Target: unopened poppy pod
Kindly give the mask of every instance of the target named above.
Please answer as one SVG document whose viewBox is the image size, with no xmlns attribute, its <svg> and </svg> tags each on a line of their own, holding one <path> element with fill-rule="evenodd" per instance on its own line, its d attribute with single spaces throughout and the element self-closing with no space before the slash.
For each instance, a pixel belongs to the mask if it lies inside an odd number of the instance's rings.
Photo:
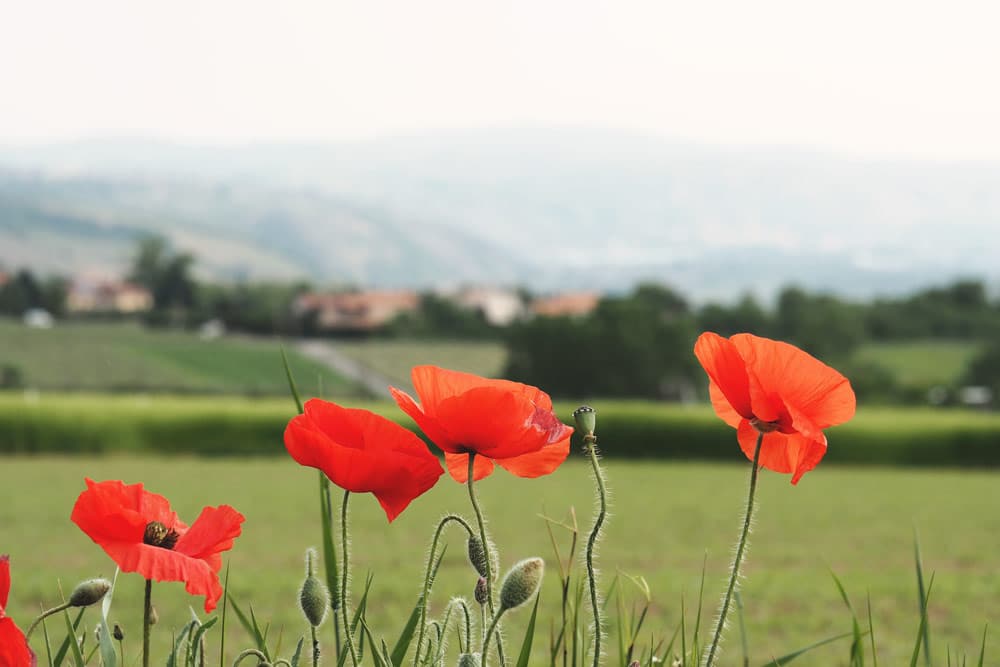
<svg viewBox="0 0 1000 667">
<path fill-rule="evenodd" d="M 804 473 L 814 468 L 827 452 L 827 440 L 822 429 L 848 421 L 855 413 L 856 402 L 854 393 L 846 377 L 793 345 L 745 333 L 726 338 L 708 331 L 700 335 L 693 350 L 710 379 L 710 396 L 715 413 L 736 430 L 741 450 L 752 460 L 758 435 L 763 434 L 759 461 L 761 466 L 776 472 L 792 474 L 792 484 L 797 483 Z"/>
</svg>

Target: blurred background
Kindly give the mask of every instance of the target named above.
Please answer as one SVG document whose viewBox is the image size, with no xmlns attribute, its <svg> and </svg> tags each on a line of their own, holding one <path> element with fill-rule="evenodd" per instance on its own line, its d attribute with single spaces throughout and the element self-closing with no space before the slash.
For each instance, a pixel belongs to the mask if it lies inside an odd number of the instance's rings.
<svg viewBox="0 0 1000 667">
<path fill-rule="evenodd" d="M 995 551 L 979 541 L 999 529 L 995 469 L 1000 460 L 1000 94 L 993 82 L 1000 49 L 994 33 L 1000 14 L 991 3 L 837 2 L 503 2 L 93 2 L 10 3 L 0 25 L 0 353 L 0 465 L 24 478 L 146 468 L 153 490 L 187 489 L 196 466 L 180 455 L 284 455 L 280 432 L 292 412 L 280 349 L 304 393 L 366 406 L 403 420 L 386 400 L 388 384 L 407 388 L 412 365 L 427 363 L 536 384 L 552 394 L 564 419 L 582 399 L 597 406 L 613 483 L 616 458 L 718 459 L 744 467 L 732 434 L 707 408 L 707 383 L 690 350 L 699 331 L 750 332 L 795 343 L 848 375 L 859 397 L 858 419 L 834 431 L 817 488 L 844 489 L 858 465 L 871 466 L 851 501 L 872 533 L 832 545 L 818 532 L 860 529 L 804 519 L 801 559 L 762 550 L 761 571 L 798 572 L 834 610 L 842 603 L 815 556 L 828 553 L 864 587 L 879 589 L 878 555 L 889 549 L 908 557 L 919 506 L 884 504 L 960 478 L 963 489 L 921 525 L 943 572 L 965 572 L 961 598 L 936 617 L 957 644 L 971 646 L 983 627 L 973 608 L 1000 613 Z M 729 538 L 685 504 L 691 532 L 682 564 L 623 549 L 624 564 L 645 570 L 667 592 L 655 618 L 676 621 L 675 594 L 695 577 L 707 542 L 721 572 Z M 750 628 L 784 640 L 759 651 L 761 659 L 814 638 L 821 621 L 776 623 L 774 612 L 797 604 L 791 587 L 756 591 L 770 612 L 755 612 L 746 589 Z M 64 520 L 68 507 L 53 505 L 28 518 L 0 509 L 0 550 L 28 552 L 26 526 Z M 884 592 L 888 614 L 912 607 L 912 571 L 906 563 Z M 37 563 L 90 572 L 98 562 L 35 556 Z M 685 468 L 657 462 L 666 475 L 731 473 L 727 466 Z M 909 625 L 888 630 L 887 650 L 912 644 Z M 26 587 L 38 598 L 50 593 L 51 572 L 39 572 Z M 830 498 L 817 492 L 795 510 L 808 514 Z M 390 585 L 385 608 L 406 608 Z M 288 477 L 302 473 L 282 457 Z M 651 491 L 648 501 L 676 505 Z"/>
</svg>

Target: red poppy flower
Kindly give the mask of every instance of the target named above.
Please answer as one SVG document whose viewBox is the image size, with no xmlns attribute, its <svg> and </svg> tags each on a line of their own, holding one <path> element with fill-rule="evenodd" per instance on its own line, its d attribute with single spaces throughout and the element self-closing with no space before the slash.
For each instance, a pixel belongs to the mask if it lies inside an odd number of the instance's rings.
<svg viewBox="0 0 1000 667">
<path fill-rule="evenodd" d="M 432 366 L 417 366 L 412 371 L 412 381 L 420 400 L 419 406 L 407 393 L 391 387 L 392 394 L 400 408 L 410 416 L 433 442 L 445 452 L 446 465 L 453 478 L 463 484 L 467 481 L 469 452 L 475 452 L 474 481 L 491 474 L 495 463 L 521 477 L 536 477 L 553 472 L 567 457 L 572 428 L 561 423 L 553 413 L 551 398 L 538 388 L 505 380 L 494 380 Z"/>
<path fill-rule="evenodd" d="M 440 463 L 420 438 L 410 431 L 387 419 L 366 410 L 346 408 L 323 400 L 311 399 L 304 405 L 304 413 L 291 419 L 284 433 L 285 446 L 292 458 L 302 465 L 318 468 L 337 486 L 355 493 L 372 492 L 384 510 L 390 522 L 404 510 L 412 500 L 431 488 L 443 473 Z"/>
<path fill-rule="evenodd" d="M 731 426 L 736 427 L 741 450 L 752 460 L 758 434 L 764 432 L 759 461 L 762 466 L 777 472 L 793 474 L 792 483 L 797 483 L 804 473 L 814 468 L 826 453 L 827 441 L 822 429 L 845 422 L 854 415 L 856 402 L 852 388 L 844 376 L 803 351 L 789 344 L 748 334 L 737 334 L 728 339 L 707 331 L 698 338 L 693 351 L 710 378 L 710 395 L 716 414 Z"/>
<path fill-rule="evenodd" d="M 11 582 L 9 566 L 9 556 L 4 555 L 0 557 L 0 667 L 30 667 L 35 665 L 36 659 L 28 644 L 24 635 L 12 619 L 5 614 Z"/>
<path fill-rule="evenodd" d="M 126 572 L 137 572 L 148 580 L 185 582 L 188 594 L 205 596 L 205 612 L 210 613 L 223 593 L 218 576 L 222 563 L 221 553 L 231 548 L 236 537 L 240 535 L 244 516 L 229 506 L 205 507 L 190 528 L 181 521 L 163 496 L 146 491 L 141 484 L 127 485 L 120 481 L 95 482 L 88 478 L 86 482 L 88 488 L 78 497 L 70 518 Z"/>
</svg>

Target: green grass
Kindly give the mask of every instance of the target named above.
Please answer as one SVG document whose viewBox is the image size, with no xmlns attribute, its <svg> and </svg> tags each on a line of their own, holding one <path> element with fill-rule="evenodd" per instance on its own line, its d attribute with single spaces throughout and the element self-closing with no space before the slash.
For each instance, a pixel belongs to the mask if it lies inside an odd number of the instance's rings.
<svg viewBox="0 0 1000 667">
<path fill-rule="evenodd" d="M 149 330 L 135 324 L 59 323 L 50 330 L 30 329 L 14 321 L 0 319 L 0 366 L 10 364 L 19 368 L 26 386 L 45 390 L 100 391 L 130 390 L 184 393 L 222 393 L 272 395 L 288 395 L 278 342 L 226 337 L 214 340 L 204 340 L 190 332 Z M 305 390 L 314 393 L 321 382 L 325 395 L 356 395 L 356 386 L 325 368 L 289 350 L 290 366 Z"/>
<path fill-rule="evenodd" d="M 498 377 L 503 371 L 507 354 L 504 345 L 497 342 L 397 340 L 373 340 L 358 342 L 335 342 L 336 347 L 377 372 L 398 383 L 410 383 L 410 369 L 415 365 L 429 364 L 472 373 L 487 377 Z"/>
<path fill-rule="evenodd" d="M 919 621 L 912 553 L 912 526 L 920 528 L 925 576 L 936 573 L 929 613 L 934 664 L 943 664 L 948 645 L 976 654 L 985 621 L 1000 619 L 1000 573 L 995 538 L 1000 532 L 1000 475 L 991 473 L 821 466 L 792 488 L 787 477 L 764 472 L 742 595 L 753 665 L 834 634 L 850 631 L 851 622 L 827 568 L 839 574 L 866 628 L 865 595 L 870 591 L 881 665 L 908 664 Z M 5 502 L 0 503 L 0 550 L 12 557 L 13 587 L 7 611 L 24 629 L 40 605 L 58 601 L 57 581 L 68 591 L 81 578 L 113 575 L 111 560 L 67 519 L 85 476 L 141 481 L 171 499 L 181 517 L 192 521 L 203 505 L 231 503 L 248 517 L 231 555 L 231 589 L 243 604 L 252 602 L 257 617 L 272 621 L 271 638 L 283 635 L 284 655 L 306 629 L 295 600 L 303 575 L 303 550 L 319 543 L 316 471 L 298 467 L 288 458 L 256 460 L 112 457 L 0 458 Z M 598 557 L 605 586 L 618 571 L 647 577 L 655 600 L 646 627 L 653 636 L 670 635 L 680 621 L 680 595 L 686 596 L 688 632 L 692 628 L 703 558 L 707 561 L 703 641 L 721 591 L 744 497 L 747 464 L 734 449 L 732 464 L 637 463 L 615 460 L 612 442 L 606 442 L 612 513 Z M 352 498 L 355 595 L 368 570 L 376 574 L 368 611 L 370 624 L 392 644 L 415 598 L 433 525 L 446 510 L 470 515 L 465 489 L 446 476 L 390 525 L 370 495 Z M 543 664 L 549 626 L 558 609 L 557 572 L 540 512 L 562 519 L 573 506 L 585 531 L 592 506 L 589 467 L 577 455 L 552 476 L 526 481 L 499 471 L 481 483 L 480 497 L 501 551 L 502 570 L 525 556 L 542 555 L 548 564 L 532 664 Z M 432 598 L 432 615 L 440 612 L 450 595 L 470 596 L 476 578 L 465 560 L 462 536 L 449 528 L 450 545 Z M 160 584 L 153 591 L 161 622 L 154 628 L 158 655 L 162 656 L 171 634 L 189 619 L 188 604 L 201 613 L 201 600 L 186 596 L 180 584 Z M 142 582 L 137 575 L 121 576 L 111 620 L 122 624 L 132 654 L 139 646 Z M 798 662 L 804 665 L 847 665 L 848 639 L 817 650 Z M 734 616 L 721 665 L 738 664 L 739 642 Z M 250 643 L 230 614 L 227 646 L 234 651 Z M 508 637 L 518 637 L 531 610 L 508 613 Z M 327 624 L 320 633 L 325 647 L 332 646 L 332 629 Z M 209 644 L 217 651 L 217 627 Z"/>
<path fill-rule="evenodd" d="M 964 341 L 919 341 L 913 342 L 869 343 L 862 345 L 853 356 L 855 361 L 881 365 L 891 372 L 903 387 L 924 388 L 935 385 L 949 386 L 958 382 L 972 359 L 981 349 L 980 343 Z"/>
</svg>

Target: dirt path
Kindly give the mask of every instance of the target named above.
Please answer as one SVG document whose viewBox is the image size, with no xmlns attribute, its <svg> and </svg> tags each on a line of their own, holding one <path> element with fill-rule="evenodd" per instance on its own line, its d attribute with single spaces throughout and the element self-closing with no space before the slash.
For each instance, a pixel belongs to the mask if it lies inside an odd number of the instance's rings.
<svg viewBox="0 0 1000 667">
<path fill-rule="evenodd" d="M 391 398 L 388 386 L 392 384 L 404 390 L 412 393 L 412 388 L 408 386 L 401 386 L 400 381 L 393 381 L 360 362 L 337 349 L 336 343 L 320 340 L 300 340 L 295 343 L 295 348 L 299 353 L 316 362 L 326 366 L 340 375 L 344 376 L 360 384 L 366 392 L 377 398 Z"/>
</svg>

